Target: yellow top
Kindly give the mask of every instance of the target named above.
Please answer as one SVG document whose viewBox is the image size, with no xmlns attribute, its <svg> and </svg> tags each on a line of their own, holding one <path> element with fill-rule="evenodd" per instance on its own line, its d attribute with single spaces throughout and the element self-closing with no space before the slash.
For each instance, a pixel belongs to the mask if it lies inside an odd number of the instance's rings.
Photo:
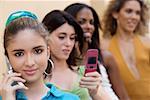
<svg viewBox="0 0 150 100">
<path fill-rule="evenodd" d="M 150 100 L 150 44 L 149 46 L 143 45 L 142 41 L 140 40 L 138 36 L 135 36 L 133 41 L 134 41 L 135 50 L 136 62 L 136 66 L 138 71 L 140 75 L 140 79 L 136 79 L 129 69 L 127 65 L 124 60 L 123 56 L 121 55 L 121 51 L 120 51 L 118 43 L 117 36 L 115 36 L 111 39 L 110 44 L 108 50 L 113 54 L 116 59 L 117 63 L 118 63 L 121 76 L 125 84 L 125 86 L 129 95 L 131 99 L 132 100 Z"/>
</svg>

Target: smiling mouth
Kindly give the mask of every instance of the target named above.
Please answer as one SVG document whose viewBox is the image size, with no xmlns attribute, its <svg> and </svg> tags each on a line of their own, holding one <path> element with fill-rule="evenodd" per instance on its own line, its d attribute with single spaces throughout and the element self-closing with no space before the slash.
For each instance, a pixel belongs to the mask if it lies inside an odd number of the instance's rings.
<svg viewBox="0 0 150 100">
<path fill-rule="evenodd" d="M 91 33 L 89 32 L 85 32 L 84 35 L 85 38 L 91 38 Z"/>
<path fill-rule="evenodd" d="M 32 70 L 24 70 L 25 74 L 28 74 L 26 75 L 31 76 L 35 74 L 37 70 L 38 69 L 34 69 Z"/>
</svg>

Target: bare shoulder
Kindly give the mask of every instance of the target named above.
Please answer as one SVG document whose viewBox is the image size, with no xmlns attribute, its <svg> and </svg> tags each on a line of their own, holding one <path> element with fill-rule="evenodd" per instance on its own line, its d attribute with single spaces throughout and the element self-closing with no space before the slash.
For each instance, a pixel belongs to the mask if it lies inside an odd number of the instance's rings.
<svg viewBox="0 0 150 100">
<path fill-rule="evenodd" d="M 113 71 L 116 72 L 118 69 L 118 65 L 114 57 L 111 52 L 110 52 L 106 50 L 102 50 L 102 54 L 104 62 L 104 64 L 107 70 L 108 69 L 109 71 Z"/>
<path fill-rule="evenodd" d="M 110 40 L 111 39 L 107 39 L 103 38 L 102 40 L 101 38 L 101 46 L 100 44 L 101 49 L 107 50 L 109 46 Z"/>
<path fill-rule="evenodd" d="M 102 50 L 103 59 L 105 64 L 108 65 L 110 65 L 113 61 L 114 63 L 114 57 L 111 52 L 110 52 L 107 50 Z"/>
<path fill-rule="evenodd" d="M 104 59 L 114 59 L 113 55 L 112 54 L 112 53 L 107 50 L 102 49 L 102 54 Z"/>
<path fill-rule="evenodd" d="M 142 41 L 143 44 L 150 47 L 149 43 L 150 45 L 150 37 L 146 35 L 147 36 L 139 36 L 141 41 Z"/>
</svg>

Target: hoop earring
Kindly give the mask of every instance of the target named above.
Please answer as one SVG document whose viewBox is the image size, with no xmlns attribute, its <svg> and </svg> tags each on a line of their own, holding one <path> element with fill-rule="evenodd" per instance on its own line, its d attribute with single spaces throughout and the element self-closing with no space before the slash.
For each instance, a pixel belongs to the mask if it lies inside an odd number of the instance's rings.
<svg viewBox="0 0 150 100">
<path fill-rule="evenodd" d="M 51 59 L 48 59 L 48 63 L 50 63 L 51 67 L 50 69 L 49 68 L 46 69 L 44 72 L 44 73 L 46 76 L 51 76 L 52 75 L 52 71 L 50 71 L 50 73 L 47 73 L 46 70 L 51 70 L 54 69 L 54 64 Z M 47 66 L 48 68 L 49 66 Z M 48 65 L 49 65 L 49 64 Z"/>
<path fill-rule="evenodd" d="M 50 59 L 47 60 L 51 63 L 52 70 L 53 68 L 54 70 L 54 64 L 52 60 Z"/>
</svg>

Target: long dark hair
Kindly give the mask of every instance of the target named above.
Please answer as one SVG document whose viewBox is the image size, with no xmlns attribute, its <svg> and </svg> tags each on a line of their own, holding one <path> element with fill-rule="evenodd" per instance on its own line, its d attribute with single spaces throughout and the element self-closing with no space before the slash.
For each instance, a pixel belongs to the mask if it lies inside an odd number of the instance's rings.
<svg viewBox="0 0 150 100">
<path fill-rule="evenodd" d="M 89 44 L 88 49 L 98 49 L 99 51 L 99 61 L 103 63 L 103 60 L 100 47 L 100 41 L 99 36 L 100 38 L 99 33 L 99 29 L 101 29 L 101 26 L 98 15 L 94 9 L 88 5 L 81 3 L 74 3 L 70 5 L 65 8 L 64 11 L 68 12 L 70 14 L 75 18 L 76 18 L 78 13 L 80 13 L 78 12 L 84 8 L 87 8 L 91 10 L 94 18 L 94 25 L 95 29 L 92 36 L 92 42 Z M 99 66 L 97 71 L 100 72 L 99 70 Z"/>
<path fill-rule="evenodd" d="M 76 35 L 75 41 L 79 41 L 79 48 L 80 52 L 82 52 L 83 44 L 83 32 L 80 26 L 71 15 L 63 11 L 58 10 L 54 10 L 52 11 L 45 16 L 42 22 L 47 28 L 49 32 L 49 34 L 65 23 L 67 23 L 73 27 L 75 31 Z M 76 61 L 77 57 L 77 51 L 75 47 L 76 46 L 74 46 L 72 51 L 67 60 L 67 64 L 68 64 L 70 69 L 72 69 L 71 65 L 76 66 L 77 64 L 76 65 L 77 61 L 76 63 L 77 59 Z"/>
<path fill-rule="evenodd" d="M 90 44 L 89 48 L 96 49 L 98 49 L 100 45 L 99 34 L 99 27 L 101 30 L 101 27 L 98 15 L 94 9 L 88 5 L 81 3 L 76 3 L 72 4 L 68 6 L 63 10 L 67 12 L 70 14 L 75 18 L 77 17 L 78 12 L 84 8 L 87 8 L 91 10 L 94 18 L 94 25 L 95 29 L 93 33 L 94 33 L 92 36 L 92 42 Z"/>
</svg>

